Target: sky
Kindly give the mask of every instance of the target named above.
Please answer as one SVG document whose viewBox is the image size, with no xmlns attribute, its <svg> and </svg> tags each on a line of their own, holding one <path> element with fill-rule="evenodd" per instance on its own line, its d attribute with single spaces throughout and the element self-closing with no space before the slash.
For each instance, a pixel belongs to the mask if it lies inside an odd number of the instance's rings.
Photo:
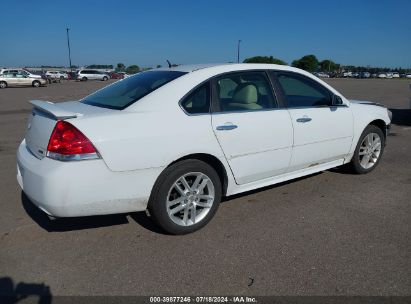
<svg viewBox="0 0 411 304">
<path fill-rule="evenodd" d="M 92 64 L 136 64 L 142 67 L 152 67 L 158 65 L 166 65 L 166 60 L 180 64 L 236 62 L 237 58 L 237 41 L 241 38 L 240 60 L 257 55 L 273 56 L 289 63 L 307 54 L 315 54 L 319 60 L 330 59 L 344 65 L 352 65 L 411 68 L 411 0 L 318 0 L 296 1 L 254 0 L 250 1 L 236 0 L 182 0 L 164 1 L 160 0 L 116 1 L 91 0 L 87 1 L 40 1 L 20 0 L 8 2 L 1 9 L 0 44 L 0 66 L 36 66 L 45 65 L 68 66 L 68 56 L 66 28 L 70 27 L 70 36 L 72 64 L 80 66 Z"/>
</svg>

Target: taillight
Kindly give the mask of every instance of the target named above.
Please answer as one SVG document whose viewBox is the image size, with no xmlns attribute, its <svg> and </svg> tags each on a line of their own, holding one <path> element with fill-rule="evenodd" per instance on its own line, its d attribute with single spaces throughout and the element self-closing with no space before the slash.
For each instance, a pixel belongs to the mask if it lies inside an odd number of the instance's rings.
<svg viewBox="0 0 411 304">
<path fill-rule="evenodd" d="M 58 121 L 55 126 L 50 138 L 47 149 L 47 156 L 51 158 L 64 161 L 79 160 L 90 159 L 94 159 L 99 158 L 99 154 L 93 145 L 87 137 L 75 127 L 68 122 L 64 121 Z"/>
</svg>

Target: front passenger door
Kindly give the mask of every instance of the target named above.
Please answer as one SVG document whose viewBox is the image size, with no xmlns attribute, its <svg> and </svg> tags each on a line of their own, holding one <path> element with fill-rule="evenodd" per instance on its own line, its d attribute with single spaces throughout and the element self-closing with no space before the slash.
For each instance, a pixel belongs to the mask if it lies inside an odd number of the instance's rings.
<svg viewBox="0 0 411 304">
<path fill-rule="evenodd" d="M 292 158 L 288 172 L 295 171 L 337 160 L 342 160 L 349 152 L 351 145 L 353 134 L 353 118 L 351 110 L 348 105 L 336 106 L 332 106 L 332 93 L 325 87 L 313 79 L 301 74 L 290 72 L 276 72 L 276 76 L 282 95 L 285 100 L 291 117 L 294 130 L 294 140 Z"/>
</svg>

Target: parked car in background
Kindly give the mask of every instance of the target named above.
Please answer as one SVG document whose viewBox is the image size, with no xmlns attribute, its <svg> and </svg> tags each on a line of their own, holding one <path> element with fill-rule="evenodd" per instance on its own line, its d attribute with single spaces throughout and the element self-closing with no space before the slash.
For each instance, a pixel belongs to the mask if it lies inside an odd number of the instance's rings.
<svg viewBox="0 0 411 304">
<path fill-rule="evenodd" d="M 260 64 L 224 64 L 181 66 L 141 72 L 97 91 L 79 101 L 56 103 L 36 100 L 31 102 L 34 108 L 26 135 L 17 151 L 17 179 L 20 186 L 31 201 L 50 216 L 71 217 L 131 212 L 148 210 L 153 220 L 170 234 L 185 234 L 198 230 L 209 222 L 216 212 L 222 197 L 237 194 L 308 175 L 346 164 L 356 173 L 365 174 L 376 168 L 382 157 L 392 114 L 386 107 L 370 102 L 349 100 L 322 80 L 303 70 L 282 65 Z"/>
<path fill-rule="evenodd" d="M 398 72 L 394 72 L 392 75 L 393 78 L 400 78 L 400 76 Z"/>
<path fill-rule="evenodd" d="M 70 79 L 69 74 L 67 72 L 63 71 L 59 71 L 60 74 L 62 78 L 60 79 L 66 79 L 66 80 Z"/>
<path fill-rule="evenodd" d="M 124 78 L 123 75 L 118 72 L 110 72 L 109 75 L 111 79 L 122 79 Z"/>
<path fill-rule="evenodd" d="M 387 74 L 385 73 L 379 73 L 378 76 L 378 78 L 387 78 Z"/>
<path fill-rule="evenodd" d="M 342 77 L 346 78 L 347 77 L 352 77 L 352 72 L 351 72 L 346 71 L 342 73 Z"/>
<path fill-rule="evenodd" d="M 63 75 L 58 71 L 46 71 L 45 74 L 46 76 L 51 78 L 54 79 L 64 79 L 64 75 Z"/>
<path fill-rule="evenodd" d="M 405 78 L 411 78 L 411 74 L 407 74 L 406 73 Z"/>
<path fill-rule="evenodd" d="M 93 80 L 97 80 L 106 81 L 111 78 L 110 77 L 107 73 L 89 69 L 84 69 L 78 71 L 76 79 L 82 81 Z"/>
<path fill-rule="evenodd" d="M 360 77 L 363 78 L 370 78 L 371 74 L 368 72 L 362 72 Z"/>
<path fill-rule="evenodd" d="M 50 80 L 55 82 L 59 82 L 64 79 L 64 75 L 57 71 L 46 71 L 44 75 L 46 76 L 46 78 Z"/>
<path fill-rule="evenodd" d="M 327 78 L 331 77 L 327 74 L 323 72 L 319 72 L 315 73 L 316 76 L 322 78 Z"/>
<path fill-rule="evenodd" d="M 132 76 L 130 75 L 125 72 L 119 72 L 117 73 L 121 75 L 122 79 L 125 78 Z"/>
<path fill-rule="evenodd" d="M 393 77 L 393 73 L 389 72 L 386 73 L 386 78 L 388 79 L 392 79 Z"/>
<path fill-rule="evenodd" d="M 71 71 L 67 73 L 68 75 L 68 79 L 76 80 L 77 78 L 78 71 L 77 73 L 77 71 L 75 72 Z"/>
<path fill-rule="evenodd" d="M 110 78 L 113 79 L 123 79 L 129 77 L 129 75 L 127 73 L 123 72 L 112 72 L 110 73 L 109 74 Z"/>
<path fill-rule="evenodd" d="M 16 74 L 23 75 L 27 76 L 31 78 L 42 78 L 41 75 L 34 74 L 26 70 L 21 68 L 12 69 L 2 68 L 4 69 L 0 69 L 0 74 Z"/>
<path fill-rule="evenodd" d="M 39 87 L 48 83 L 45 79 L 34 77 L 32 77 L 24 73 L 2 73 L 4 74 L 0 74 L 0 89 L 3 89 L 8 87 L 27 86 Z"/>
</svg>

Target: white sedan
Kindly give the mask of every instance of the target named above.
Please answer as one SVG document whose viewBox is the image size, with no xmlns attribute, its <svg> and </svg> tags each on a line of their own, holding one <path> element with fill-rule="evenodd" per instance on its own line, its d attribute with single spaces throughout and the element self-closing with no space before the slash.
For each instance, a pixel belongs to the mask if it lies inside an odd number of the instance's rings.
<svg viewBox="0 0 411 304">
<path fill-rule="evenodd" d="M 153 219 L 166 231 L 173 234 L 183 234 L 195 231 L 207 224 L 216 212 L 222 196 L 227 196 L 263 187 L 346 164 L 356 173 L 367 173 L 374 169 L 381 159 L 392 114 L 385 107 L 374 103 L 348 100 L 325 82 L 302 70 L 280 65 L 258 64 L 225 64 L 185 66 L 147 71 L 114 83 L 78 101 L 71 101 L 56 104 L 44 101 L 31 101 L 33 109 L 27 128 L 27 133 L 17 152 L 18 183 L 31 201 L 51 217 L 71 217 L 132 212 L 147 210 Z"/>
</svg>

